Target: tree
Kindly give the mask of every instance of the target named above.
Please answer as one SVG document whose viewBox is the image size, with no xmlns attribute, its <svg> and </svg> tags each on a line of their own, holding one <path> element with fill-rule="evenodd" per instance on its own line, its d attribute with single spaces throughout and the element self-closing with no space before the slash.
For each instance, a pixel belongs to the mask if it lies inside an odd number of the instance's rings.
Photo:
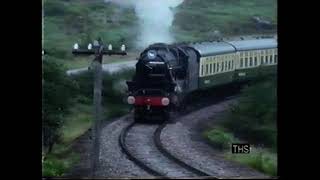
<svg viewBox="0 0 320 180">
<path fill-rule="evenodd" d="M 42 103 L 43 139 L 44 147 L 48 147 L 48 151 L 51 152 L 54 143 L 58 141 L 60 136 L 59 131 L 63 123 L 63 115 L 67 112 L 67 108 L 71 98 L 76 94 L 75 92 L 77 84 L 69 78 L 66 74 L 64 69 L 62 65 L 57 62 L 55 58 L 47 56 L 45 56 L 43 60 L 43 82 L 42 87 L 43 91 L 42 98 L 43 102 Z"/>
</svg>

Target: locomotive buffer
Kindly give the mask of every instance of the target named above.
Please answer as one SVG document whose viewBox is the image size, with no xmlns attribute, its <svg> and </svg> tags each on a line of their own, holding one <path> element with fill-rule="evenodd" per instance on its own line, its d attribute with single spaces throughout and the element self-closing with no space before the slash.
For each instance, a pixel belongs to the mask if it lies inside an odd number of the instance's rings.
<svg viewBox="0 0 320 180">
<path fill-rule="evenodd" d="M 100 147 L 100 132 L 102 116 L 101 108 L 102 74 L 102 67 L 103 55 L 127 55 L 125 49 L 125 45 L 122 45 L 120 51 L 111 50 L 113 45 L 109 44 L 107 50 L 105 47 L 101 39 L 99 38 L 93 42 L 93 46 L 90 42 L 86 49 L 80 49 L 77 43 L 73 46 L 72 54 L 77 55 L 93 55 L 95 56 L 92 63 L 94 77 L 94 123 L 92 132 L 93 142 L 92 146 L 91 163 L 91 176 L 94 177 L 98 166 L 99 161 Z"/>
</svg>

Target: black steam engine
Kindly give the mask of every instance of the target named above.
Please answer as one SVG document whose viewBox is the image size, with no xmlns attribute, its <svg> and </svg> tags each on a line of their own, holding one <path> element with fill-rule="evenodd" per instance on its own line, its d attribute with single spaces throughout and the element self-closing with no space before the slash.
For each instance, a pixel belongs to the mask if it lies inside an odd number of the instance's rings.
<svg viewBox="0 0 320 180">
<path fill-rule="evenodd" d="M 188 52 L 189 47 L 185 46 L 177 46 L 157 43 L 150 46 L 142 52 L 136 66 L 136 73 L 134 76 L 132 81 L 127 81 L 128 88 L 129 92 L 128 103 L 134 105 L 134 115 L 136 121 L 142 121 L 146 118 L 155 117 L 161 117 L 165 119 L 169 119 L 169 110 L 172 108 L 177 108 L 181 106 L 181 101 L 186 93 L 185 89 L 188 82 L 187 79 L 188 73 L 189 56 Z"/>
</svg>

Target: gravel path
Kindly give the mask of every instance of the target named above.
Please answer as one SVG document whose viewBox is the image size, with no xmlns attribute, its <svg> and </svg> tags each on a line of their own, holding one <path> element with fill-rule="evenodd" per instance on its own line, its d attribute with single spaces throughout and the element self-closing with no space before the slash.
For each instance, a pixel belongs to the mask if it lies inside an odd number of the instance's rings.
<svg viewBox="0 0 320 180">
<path fill-rule="evenodd" d="M 98 171 L 96 173 L 98 177 L 119 178 L 142 177 L 150 177 L 150 175 L 143 170 L 138 167 L 131 161 L 127 159 L 126 154 L 122 153 L 121 149 L 119 145 L 119 136 L 123 128 L 130 124 L 132 120 L 132 115 L 122 117 L 122 118 L 110 124 L 101 130 L 101 136 L 100 162 Z"/>
<path fill-rule="evenodd" d="M 126 143 L 128 147 L 130 152 L 137 158 L 143 161 L 147 165 L 153 169 L 169 177 L 195 177 L 198 176 L 190 172 L 172 161 L 162 154 L 156 147 L 153 139 L 153 135 L 158 126 L 159 125 L 142 124 L 138 124 L 134 126 L 129 132 L 126 139 Z"/>
<path fill-rule="evenodd" d="M 180 121 L 174 124 L 168 124 L 163 130 L 161 134 L 161 140 L 166 149 L 170 151 L 174 155 L 179 158 L 185 161 L 186 163 L 191 164 L 195 167 L 220 178 L 242 177 L 247 178 L 253 177 L 264 178 L 269 177 L 252 169 L 243 165 L 233 162 L 227 160 L 223 158 L 219 152 L 215 150 L 210 146 L 201 138 L 201 134 L 197 129 L 199 122 L 206 122 L 211 117 L 215 117 L 221 112 L 227 109 L 231 103 L 235 103 L 235 100 L 228 100 L 218 104 L 207 107 L 197 111 L 185 116 L 179 118 Z"/>
</svg>

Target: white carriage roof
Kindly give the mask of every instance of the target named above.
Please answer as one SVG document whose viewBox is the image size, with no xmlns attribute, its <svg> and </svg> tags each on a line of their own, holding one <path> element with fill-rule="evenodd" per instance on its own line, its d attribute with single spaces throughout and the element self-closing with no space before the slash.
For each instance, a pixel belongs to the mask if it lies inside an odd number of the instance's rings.
<svg viewBox="0 0 320 180">
<path fill-rule="evenodd" d="M 216 55 L 226 53 L 235 52 L 235 50 L 233 46 L 225 42 L 203 42 L 199 43 L 195 43 L 190 45 L 190 47 L 192 47 L 198 51 L 201 56 L 205 56 Z"/>
<path fill-rule="evenodd" d="M 277 40 L 273 38 L 270 38 L 266 39 L 253 39 L 247 40 L 233 41 L 229 41 L 229 43 L 233 45 L 236 49 L 238 51 L 250 50 L 257 49 L 261 49 L 276 48 L 277 46 Z"/>
<path fill-rule="evenodd" d="M 225 41 L 217 42 L 207 42 L 195 43 L 188 45 L 198 51 L 201 56 L 208 56 L 221 54 L 247 50 L 261 49 L 276 48 L 277 46 L 277 40 L 273 38 L 266 38 L 264 39 L 257 39 L 243 40 L 231 41 L 223 42 Z"/>
</svg>

